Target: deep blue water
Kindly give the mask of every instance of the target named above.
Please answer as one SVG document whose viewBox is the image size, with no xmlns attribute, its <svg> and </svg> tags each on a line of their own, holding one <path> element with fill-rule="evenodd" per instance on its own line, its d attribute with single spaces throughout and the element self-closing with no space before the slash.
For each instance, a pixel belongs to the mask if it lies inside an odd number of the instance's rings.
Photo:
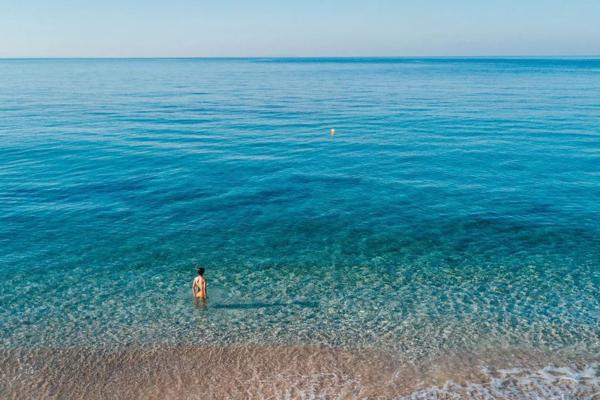
<svg viewBox="0 0 600 400">
<path fill-rule="evenodd" d="M 600 341 L 600 59 L 145 59 L 141 60 L 1 60 L 0 65 L 0 341 L 2 347 L 155 343 L 302 343 L 396 349 L 415 357 L 498 346 L 597 351 Z M 190 287 L 197 263 L 206 266 L 210 298 L 206 309 L 197 309 L 191 300 Z"/>
</svg>

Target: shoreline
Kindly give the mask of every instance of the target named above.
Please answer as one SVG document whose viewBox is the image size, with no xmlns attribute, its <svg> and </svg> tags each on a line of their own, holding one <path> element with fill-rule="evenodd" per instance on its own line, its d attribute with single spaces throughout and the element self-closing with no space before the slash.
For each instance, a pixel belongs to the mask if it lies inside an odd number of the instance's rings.
<svg viewBox="0 0 600 400">
<path fill-rule="evenodd" d="M 102 349 L 79 348 L 0 349 L 1 393 L 8 399 L 32 398 L 45 399 L 119 399 L 123 398 L 178 399 L 216 398 L 247 399 L 288 398 L 293 399 L 332 398 L 353 399 L 376 398 L 392 399 L 407 398 L 468 398 L 472 395 L 511 399 L 548 397 L 548 392 L 566 398 L 600 398 L 600 375 L 598 355 L 576 357 L 558 352 L 553 354 L 513 350 L 484 354 L 455 354 L 424 361 L 418 365 L 404 362 L 398 355 L 374 350 L 358 350 L 324 347 L 239 345 L 227 346 L 184 346 L 150 345 L 146 347 Z"/>
</svg>

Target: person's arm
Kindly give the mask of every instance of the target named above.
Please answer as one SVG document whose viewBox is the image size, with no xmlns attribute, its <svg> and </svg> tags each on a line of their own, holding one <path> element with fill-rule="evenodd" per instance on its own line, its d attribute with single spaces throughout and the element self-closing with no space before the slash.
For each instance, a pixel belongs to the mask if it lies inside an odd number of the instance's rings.
<svg viewBox="0 0 600 400">
<path fill-rule="evenodd" d="M 196 279 L 194 279 L 192 286 L 192 292 L 194 299 L 196 296 L 196 294 L 198 290 L 197 283 Z"/>
<path fill-rule="evenodd" d="M 202 285 L 203 287 L 203 295 L 206 300 L 207 294 L 207 290 L 206 279 L 203 279 Z"/>
</svg>

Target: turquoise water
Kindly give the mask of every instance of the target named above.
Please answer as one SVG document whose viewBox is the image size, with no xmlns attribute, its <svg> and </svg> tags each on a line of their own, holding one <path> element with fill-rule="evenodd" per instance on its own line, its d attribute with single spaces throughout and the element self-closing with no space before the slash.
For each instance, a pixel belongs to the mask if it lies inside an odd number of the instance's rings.
<svg viewBox="0 0 600 400">
<path fill-rule="evenodd" d="M 226 344 L 311 344 L 342 347 L 366 347 L 395 351 L 412 360 L 458 351 L 481 351 L 502 346 L 551 352 L 568 349 L 596 355 L 600 344 L 600 59 L 146 59 L 142 60 L 1 60 L 0 71 L 0 344 L 3 348 L 46 346 L 118 346 L 151 343 Z M 206 266 L 210 297 L 206 309 L 194 307 L 189 290 L 197 263 Z"/>
</svg>

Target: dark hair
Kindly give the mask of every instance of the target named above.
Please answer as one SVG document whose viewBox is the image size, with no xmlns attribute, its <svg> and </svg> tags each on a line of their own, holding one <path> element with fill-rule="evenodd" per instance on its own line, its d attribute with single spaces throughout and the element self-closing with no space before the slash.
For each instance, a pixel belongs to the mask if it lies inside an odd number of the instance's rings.
<svg viewBox="0 0 600 400">
<path fill-rule="evenodd" d="M 205 270 L 203 267 L 199 267 L 197 270 L 198 273 L 201 277 L 204 274 Z"/>
</svg>

